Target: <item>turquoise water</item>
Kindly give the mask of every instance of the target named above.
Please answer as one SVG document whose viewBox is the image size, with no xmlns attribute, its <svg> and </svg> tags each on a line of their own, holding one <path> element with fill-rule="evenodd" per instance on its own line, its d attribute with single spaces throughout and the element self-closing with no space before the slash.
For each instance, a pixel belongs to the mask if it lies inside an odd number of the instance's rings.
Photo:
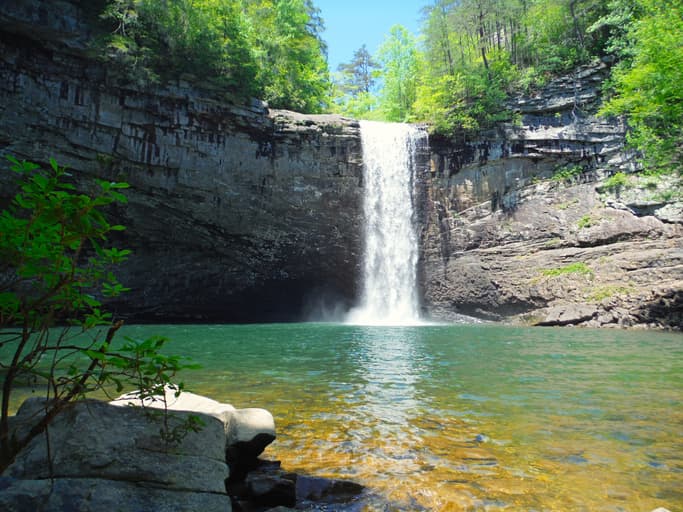
<svg viewBox="0 0 683 512">
<path fill-rule="evenodd" d="M 281 460 L 285 468 L 325 476 L 350 478 L 367 486 L 375 495 L 363 510 L 522 510 L 649 511 L 659 506 L 683 511 L 683 338 L 680 334 L 609 330 L 521 328 L 458 325 L 386 328 L 323 324 L 238 325 L 125 327 L 126 335 L 162 334 L 171 338 L 170 351 L 189 355 L 204 367 L 182 375 L 188 389 L 240 407 L 263 407 L 274 413 L 279 437 L 265 452 L 263 457 Z"/>
<path fill-rule="evenodd" d="M 349 478 L 368 487 L 368 495 L 352 509 L 358 511 L 468 510 L 648 512 L 661 505 L 674 512 L 683 510 L 683 335 L 641 331 L 536 328 L 528 329 L 486 325 L 442 325 L 411 327 L 368 327 L 328 324 L 273 324 L 265 325 L 161 325 L 124 327 L 119 334 L 141 338 L 157 334 L 170 338 L 168 352 L 187 355 L 202 365 L 202 370 L 188 371 L 181 376 L 189 390 L 242 407 L 263 407 L 273 412 L 279 438 L 264 451 L 264 458 L 281 460 L 286 469 L 321 476 Z"/>
</svg>

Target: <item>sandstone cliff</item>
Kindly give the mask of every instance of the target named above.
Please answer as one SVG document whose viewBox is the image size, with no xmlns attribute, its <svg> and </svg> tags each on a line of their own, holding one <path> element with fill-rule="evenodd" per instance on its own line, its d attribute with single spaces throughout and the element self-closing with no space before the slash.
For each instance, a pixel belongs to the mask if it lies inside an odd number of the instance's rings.
<svg viewBox="0 0 683 512">
<path fill-rule="evenodd" d="M 624 149 L 625 127 L 623 120 L 596 118 L 600 86 L 607 75 L 606 65 L 601 63 L 578 70 L 574 75 L 557 79 L 534 96 L 519 98 L 510 104 L 514 119 L 474 142 L 464 143 L 448 140 L 432 140 L 432 170 L 425 178 L 427 192 L 422 219 L 424 305 L 433 316 L 448 318 L 453 311 L 493 319 L 503 319 L 549 325 L 645 325 L 676 328 L 683 326 L 683 247 L 681 243 L 683 215 L 680 178 L 608 179 L 616 173 L 636 170 L 636 157 Z"/>
<path fill-rule="evenodd" d="M 200 91 L 186 82 L 148 90 L 116 85 L 103 67 L 88 57 L 82 37 L 89 32 L 82 12 L 72 2 L 44 3 L 16 0 L 0 7 L 0 152 L 45 163 L 51 156 L 70 169 L 85 187 L 92 176 L 130 182 L 129 204 L 113 213 L 128 228 L 120 245 L 132 249 L 135 255 L 118 273 L 131 290 L 120 303 L 112 305 L 122 314 L 136 319 L 250 321 L 298 319 L 310 304 L 326 297 L 349 302 L 355 295 L 359 263 L 362 163 L 357 123 L 334 116 L 304 116 L 288 112 L 267 110 L 260 102 L 241 107 L 222 100 L 219 92 Z M 8 191 L 7 173 L 2 173 L 3 190 Z"/>
</svg>

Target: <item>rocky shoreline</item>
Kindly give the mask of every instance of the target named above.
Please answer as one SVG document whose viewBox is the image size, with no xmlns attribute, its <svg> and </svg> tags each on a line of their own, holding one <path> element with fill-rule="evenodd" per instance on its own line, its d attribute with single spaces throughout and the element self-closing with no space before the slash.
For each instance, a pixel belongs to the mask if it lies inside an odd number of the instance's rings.
<svg viewBox="0 0 683 512">
<path fill-rule="evenodd" d="M 283 470 L 278 462 L 259 459 L 263 451 L 276 437 L 273 417 L 267 410 L 257 408 L 239 409 L 186 391 L 177 396 L 174 389 L 167 389 L 165 399 L 145 400 L 143 404 L 131 394 L 109 403 L 95 400 L 86 400 L 73 403 L 55 418 L 45 434 L 32 439 L 0 477 L 0 509 L 7 512 L 59 511 L 98 512 L 105 510 L 131 510 L 227 512 L 253 512 L 325 509 L 344 510 L 358 500 L 365 492 L 362 486 L 353 482 L 300 475 Z M 12 434 L 20 439 L 41 416 L 44 401 L 36 398 L 27 400 L 12 419 Z M 198 429 L 185 429 L 190 416 L 202 422 Z M 160 434 L 174 433 L 173 440 Z"/>
<path fill-rule="evenodd" d="M 139 510 L 161 512 L 319 512 L 323 511 L 354 512 L 366 509 L 428 511 L 416 503 L 411 505 L 394 504 L 354 481 L 324 478 L 288 472 L 278 462 L 259 458 L 266 446 L 275 439 L 275 427 L 272 415 L 267 410 L 255 408 L 240 409 L 188 392 L 177 395 L 173 388 L 166 393 L 166 402 L 145 400 L 142 408 L 140 401 L 129 395 L 115 401 L 82 400 L 71 404 L 56 416 L 46 433 L 32 439 L 0 477 L 0 511 L 9 512 L 90 512 Z M 11 420 L 12 434 L 19 437 L 26 433 L 44 411 L 43 399 L 34 398 L 26 401 Z M 161 434 L 185 425 L 189 416 L 201 420 L 201 428 L 184 431 L 171 442 Z M 487 442 L 487 436 L 477 435 L 476 443 Z M 651 512 L 671 512 L 662 506 Z"/>
</svg>

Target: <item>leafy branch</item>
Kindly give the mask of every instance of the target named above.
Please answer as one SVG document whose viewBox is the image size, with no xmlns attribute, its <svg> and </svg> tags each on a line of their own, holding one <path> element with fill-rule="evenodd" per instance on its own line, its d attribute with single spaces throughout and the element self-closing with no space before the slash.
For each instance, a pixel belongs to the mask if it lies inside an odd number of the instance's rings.
<svg viewBox="0 0 683 512">
<path fill-rule="evenodd" d="M 122 346 L 116 347 L 115 337 L 124 322 L 114 320 L 102 302 L 106 298 L 115 297 L 128 290 L 115 276 L 114 267 L 128 259 L 131 251 L 108 246 L 108 236 L 125 228 L 108 220 L 105 213 L 108 206 L 127 203 L 122 190 L 128 188 L 127 183 L 96 181 L 97 190 L 89 194 L 79 192 L 67 170 L 52 160 L 45 170 L 33 162 L 20 161 L 9 156 L 10 169 L 18 178 L 17 191 L 9 206 L 0 213 L 0 373 L 3 377 L 0 410 L 0 472 L 10 464 L 18 451 L 34 437 L 45 431 L 51 420 L 70 403 L 95 391 L 115 389 L 119 392 L 127 386 L 137 386 L 141 394 L 151 396 L 160 394 L 180 370 L 191 367 L 181 357 L 162 354 L 165 338 L 155 337 L 139 342 L 128 337 Z M 18 441 L 10 430 L 9 417 L 14 392 L 24 378 L 45 389 L 45 414 L 32 427 L 27 437 Z"/>
</svg>

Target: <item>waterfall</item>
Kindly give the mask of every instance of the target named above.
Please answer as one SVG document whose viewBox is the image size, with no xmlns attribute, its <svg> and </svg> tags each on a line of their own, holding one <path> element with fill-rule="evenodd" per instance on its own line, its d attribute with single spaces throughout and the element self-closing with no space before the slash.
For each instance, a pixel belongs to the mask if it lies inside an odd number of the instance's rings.
<svg viewBox="0 0 683 512">
<path fill-rule="evenodd" d="M 386 325 L 407 325 L 420 323 L 416 275 L 418 256 L 418 244 L 413 203 L 413 186 L 416 149 L 426 140 L 426 132 L 410 125 L 404 124 L 362 121 L 360 125 L 364 165 L 364 245 L 361 301 L 358 307 L 350 312 L 347 319 L 350 323 Z"/>
</svg>

